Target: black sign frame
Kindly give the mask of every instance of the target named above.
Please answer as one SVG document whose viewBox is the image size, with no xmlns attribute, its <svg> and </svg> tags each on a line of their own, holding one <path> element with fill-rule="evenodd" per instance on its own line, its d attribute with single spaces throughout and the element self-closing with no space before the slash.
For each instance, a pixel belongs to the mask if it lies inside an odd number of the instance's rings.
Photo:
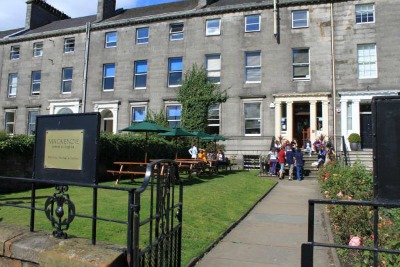
<svg viewBox="0 0 400 267">
<path fill-rule="evenodd" d="M 41 115 L 37 116 L 36 127 L 33 175 L 34 179 L 62 182 L 68 183 L 91 184 L 97 184 L 98 162 L 99 154 L 100 132 L 100 123 L 101 115 L 97 112 L 91 113 L 66 114 L 48 115 Z M 45 167 L 46 139 L 47 132 L 67 131 L 66 132 L 75 130 L 82 130 L 82 140 L 83 140 L 81 169 L 77 169 L 49 168 Z"/>
</svg>

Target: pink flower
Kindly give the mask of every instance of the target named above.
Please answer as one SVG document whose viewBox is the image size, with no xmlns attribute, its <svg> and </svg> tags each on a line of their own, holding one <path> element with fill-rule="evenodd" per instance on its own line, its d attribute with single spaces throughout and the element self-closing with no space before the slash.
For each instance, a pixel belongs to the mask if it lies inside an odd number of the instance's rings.
<svg viewBox="0 0 400 267">
<path fill-rule="evenodd" d="M 349 241 L 349 246 L 359 246 L 361 245 L 361 241 L 360 237 L 356 236 L 351 236 L 350 243 Z"/>
<path fill-rule="evenodd" d="M 343 193 L 340 191 L 341 192 L 337 193 L 337 197 L 343 197 Z"/>
</svg>

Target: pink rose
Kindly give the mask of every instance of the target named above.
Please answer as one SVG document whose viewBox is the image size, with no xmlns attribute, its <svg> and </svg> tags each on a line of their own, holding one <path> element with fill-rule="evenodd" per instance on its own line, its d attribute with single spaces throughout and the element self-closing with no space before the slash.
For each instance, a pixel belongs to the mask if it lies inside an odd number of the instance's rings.
<svg viewBox="0 0 400 267">
<path fill-rule="evenodd" d="M 360 237 L 356 236 L 352 236 L 349 243 L 349 246 L 359 246 L 361 245 L 361 241 Z"/>
</svg>

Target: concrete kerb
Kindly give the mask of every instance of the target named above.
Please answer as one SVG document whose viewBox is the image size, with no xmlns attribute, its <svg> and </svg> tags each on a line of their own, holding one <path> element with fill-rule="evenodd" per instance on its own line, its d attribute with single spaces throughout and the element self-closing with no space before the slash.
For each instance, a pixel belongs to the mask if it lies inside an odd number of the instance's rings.
<svg viewBox="0 0 400 267">
<path fill-rule="evenodd" d="M 335 243 L 334 238 L 331 227 L 330 219 L 327 213 L 326 209 L 321 207 L 322 211 L 323 221 L 323 227 L 326 231 L 328 237 L 328 241 L 331 243 Z M 337 252 L 335 248 L 330 248 L 335 267 L 341 267 L 341 265 Z"/>
<path fill-rule="evenodd" d="M 245 217 L 249 215 L 249 214 L 257 205 L 259 203 L 277 186 L 279 182 L 277 182 L 258 200 L 254 203 L 250 209 L 244 214 L 235 222 L 224 232 L 211 244 L 198 256 L 192 259 L 191 260 L 186 266 L 186 267 L 190 267 L 195 266 L 196 263 L 200 260 L 218 244 L 218 243 L 242 221 L 246 218 Z"/>
</svg>

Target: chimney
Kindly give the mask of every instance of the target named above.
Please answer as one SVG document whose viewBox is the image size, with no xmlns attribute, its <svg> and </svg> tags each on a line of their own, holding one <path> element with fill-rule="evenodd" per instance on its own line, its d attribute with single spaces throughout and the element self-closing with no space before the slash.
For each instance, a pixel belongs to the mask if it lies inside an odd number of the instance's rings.
<svg viewBox="0 0 400 267">
<path fill-rule="evenodd" d="M 27 4 L 27 8 L 25 26 L 26 29 L 34 29 L 43 26 L 52 22 L 65 19 L 71 18 L 65 14 L 42 0 L 29 0 L 25 3 Z"/>
<path fill-rule="evenodd" d="M 98 0 L 97 19 L 97 21 L 99 21 L 107 19 L 115 15 L 116 7 L 116 0 Z"/>
<path fill-rule="evenodd" d="M 197 8 L 204 8 L 209 5 L 219 0 L 198 0 L 198 4 Z"/>
</svg>

